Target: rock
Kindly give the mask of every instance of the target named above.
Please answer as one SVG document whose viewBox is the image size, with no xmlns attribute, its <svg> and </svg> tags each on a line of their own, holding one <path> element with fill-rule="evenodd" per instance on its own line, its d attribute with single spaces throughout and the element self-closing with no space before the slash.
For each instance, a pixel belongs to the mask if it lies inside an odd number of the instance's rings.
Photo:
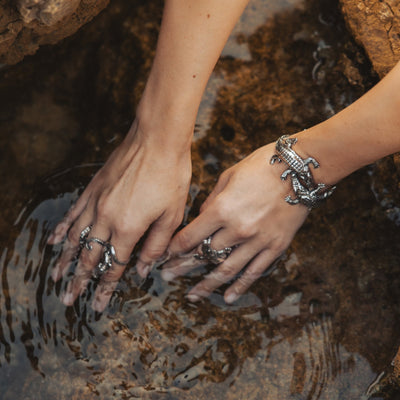
<svg viewBox="0 0 400 400">
<path fill-rule="evenodd" d="M 19 0 L 15 6 L 11 5 L 9 0 L 0 0 L 0 63 L 5 64 L 15 64 L 22 60 L 25 55 L 33 55 L 41 45 L 54 44 L 76 32 L 82 26 L 88 22 L 109 4 L 109 0 Z"/>
<path fill-rule="evenodd" d="M 400 58 L 400 6 L 399 2 L 392 0 L 366 0 L 362 1 L 344 0 L 340 0 L 342 11 L 347 23 L 357 42 L 363 46 L 372 63 L 375 70 L 381 78 L 390 71 Z"/>
<path fill-rule="evenodd" d="M 357 42 L 363 46 L 377 74 L 382 78 L 391 70 L 400 59 L 400 2 L 392 0 L 366 0 L 362 1 L 340 0 L 341 6 L 346 22 Z M 377 199 L 385 210 L 389 218 L 400 226 L 400 199 L 398 183 L 400 179 L 400 154 L 385 158 L 375 164 L 371 173 L 372 185 Z M 349 68 L 350 78 L 357 81 L 357 76 Z"/>
</svg>

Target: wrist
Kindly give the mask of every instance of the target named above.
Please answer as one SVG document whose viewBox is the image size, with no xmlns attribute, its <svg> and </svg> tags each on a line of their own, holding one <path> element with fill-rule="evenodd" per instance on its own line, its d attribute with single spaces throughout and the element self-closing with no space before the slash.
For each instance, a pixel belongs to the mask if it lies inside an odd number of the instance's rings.
<svg viewBox="0 0 400 400">
<path fill-rule="evenodd" d="M 326 122 L 290 136 L 298 139 L 296 146 L 296 152 L 304 159 L 311 157 L 315 159 L 319 165 L 318 169 L 311 167 L 312 174 L 315 182 L 332 186 L 350 174 L 361 166 L 353 166 L 348 163 L 344 157 L 344 150 L 335 138 L 334 134 Z"/>
<path fill-rule="evenodd" d="M 183 111 L 177 108 L 152 106 L 146 101 L 141 101 L 137 110 L 135 119 L 129 131 L 128 136 L 137 138 L 142 143 L 147 143 L 156 149 L 159 149 L 166 153 L 173 153 L 180 154 L 190 152 L 196 116 L 188 115 Z"/>
</svg>

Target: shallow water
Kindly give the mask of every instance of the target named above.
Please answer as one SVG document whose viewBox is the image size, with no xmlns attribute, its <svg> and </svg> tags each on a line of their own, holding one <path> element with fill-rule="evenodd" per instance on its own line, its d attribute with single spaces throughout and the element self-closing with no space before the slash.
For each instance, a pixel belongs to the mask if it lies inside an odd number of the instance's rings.
<svg viewBox="0 0 400 400">
<path fill-rule="evenodd" d="M 0 309 L 0 399 L 151 399 L 362 399 L 371 383 L 390 362 L 399 346 L 399 287 L 400 252 L 399 227 L 388 218 L 372 192 L 368 168 L 343 181 L 336 193 L 322 208 L 314 211 L 283 258 L 233 306 L 224 305 L 221 290 L 199 304 L 189 304 L 184 295 L 201 277 L 202 270 L 172 282 L 162 282 L 158 268 L 143 282 L 132 268 L 128 269 L 105 313 L 95 314 L 89 307 L 93 287 L 71 307 L 61 306 L 58 297 L 68 278 L 55 285 L 49 276 L 60 251 L 60 246 L 46 247 L 46 237 L 130 126 L 153 52 L 162 2 L 114 1 L 108 10 L 76 36 L 55 47 L 46 48 L 19 65 L 2 71 L 0 86 L 2 104 L 0 115 L 1 180 L 4 188 L 0 201 L 1 278 Z M 193 149 L 194 173 L 186 219 L 193 217 L 221 171 L 257 147 L 275 139 L 283 132 L 299 131 L 332 115 L 361 95 L 376 80 L 363 54 L 348 36 L 333 1 L 257 1 L 252 1 L 230 40 L 211 79 L 199 115 Z"/>
</svg>

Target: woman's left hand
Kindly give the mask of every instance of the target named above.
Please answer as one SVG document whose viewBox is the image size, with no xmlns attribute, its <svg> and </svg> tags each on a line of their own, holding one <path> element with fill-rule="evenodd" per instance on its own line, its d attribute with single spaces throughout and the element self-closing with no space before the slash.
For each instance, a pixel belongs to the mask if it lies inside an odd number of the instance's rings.
<svg viewBox="0 0 400 400">
<path fill-rule="evenodd" d="M 213 249 L 234 248 L 230 255 L 189 292 L 188 297 L 190 301 L 196 301 L 211 294 L 216 288 L 230 281 L 242 270 L 246 268 L 241 276 L 225 291 L 224 298 L 227 303 L 232 303 L 247 290 L 250 286 L 287 248 L 308 214 L 308 209 L 303 205 L 289 205 L 284 199 L 291 191 L 289 182 L 281 182 L 280 175 L 286 167 L 282 164 L 270 165 L 269 161 L 274 153 L 275 145 L 270 144 L 257 150 L 240 162 L 223 173 L 214 189 L 203 205 L 199 216 L 173 237 L 169 247 L 171 259 L 163 268 L 162 275 L 165 280 L 171 280 L 206 262 L 193 257 L 203 240 L 212 235 L 211 245 Z"/>
</svg>

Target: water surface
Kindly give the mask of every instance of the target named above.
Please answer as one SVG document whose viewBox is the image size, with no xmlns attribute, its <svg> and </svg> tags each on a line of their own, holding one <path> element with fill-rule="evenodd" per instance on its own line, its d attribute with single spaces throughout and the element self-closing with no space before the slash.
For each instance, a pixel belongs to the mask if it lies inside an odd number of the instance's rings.
<svg viewBox="0 0 400 400">
<path fill-rule="evenodd" d="M 59 303 L 59 295 L 68 278 L 54 285 L 49 274 L 60 252 L 60 246 L 46 247 L 47 236 L 129 128 L 152 60 L 162 3 L 114 0 L 108 10 L 72 38 L 55 47 L 45 48 L 22 63 L 1 71 L 0 147 L 2 152 L 1 163 L 0 265 L 1 277 L 0 310 L 0 399 L 52 399 L 280 399 L 362 399 L 368 387 L 393 358 L 399 344 L 399 282 L 400 254 L 399 227 L 387 217 L 371 190 L 370 169 L 362 170 L 342 182 L 336 194 L 320 209 L 314 211 L 283 258 L 233 306 L 224 305 L 221 290 L 198 304 L 190 304 L 184 296 L 202 276 L 204 269 L 170 283 L 163 282 L 157 269 L 145 280 L 141 280 L 132 266 L 127 270 L 108 308 L 100 315 L 89 309 L 94 284 L 71 308 Z M 283 134 L 298 131 L 326 119 L 356 99 L 376 80 L 364 55 L 347 34 L 335 1 L 253 1 L 237 26 L 210 81 L 199 113 L 193 150 L 194 172 L 186 218 L 192 219 L 221 172 L 259 146 Z"/>
</svg>

